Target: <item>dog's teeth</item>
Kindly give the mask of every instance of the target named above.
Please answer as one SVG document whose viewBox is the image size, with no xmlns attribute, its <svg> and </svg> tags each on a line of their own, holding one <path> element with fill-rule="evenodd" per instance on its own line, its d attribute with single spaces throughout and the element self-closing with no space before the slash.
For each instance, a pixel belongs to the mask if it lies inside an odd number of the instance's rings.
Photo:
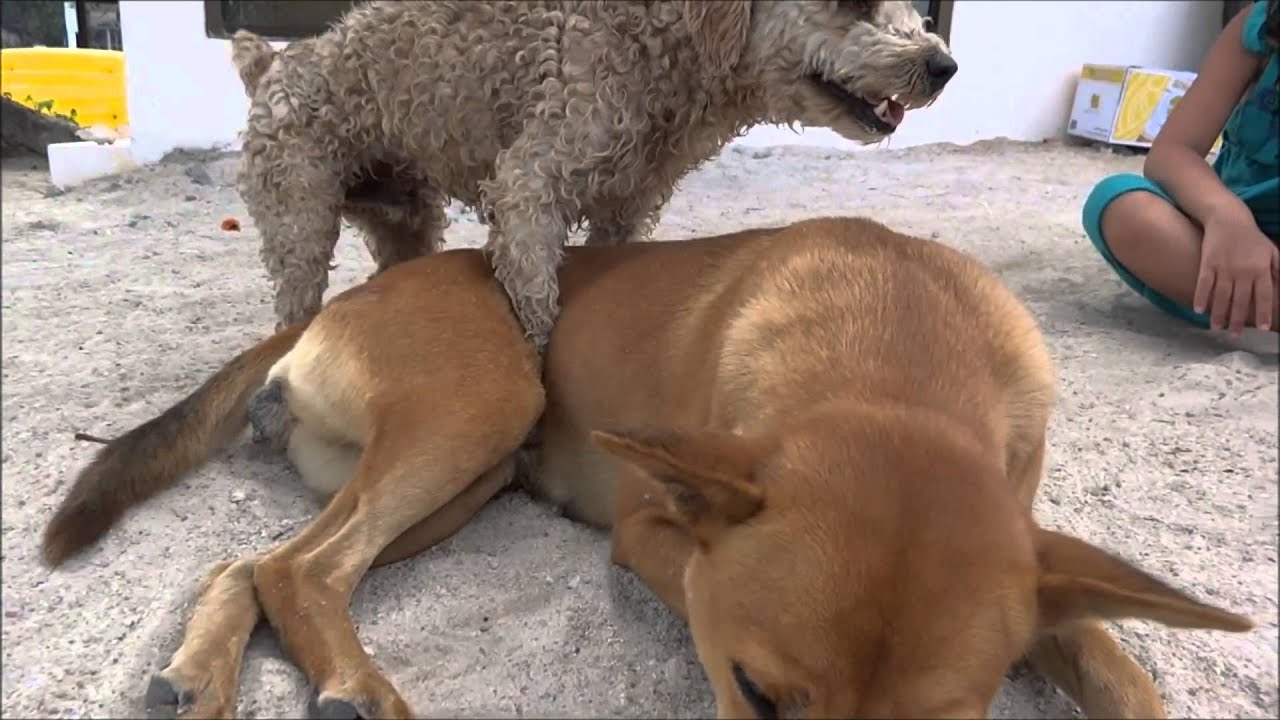
<svg viewBox="0 0 1280 720">
<path fill-rule="evenodd" d="M 888 105 L 890 101 L 889 99 L 885 99 L 875 106 L 874 111 L 877 117 L 882 121 L 889 122 L 889 114 Z"/>
</svg>

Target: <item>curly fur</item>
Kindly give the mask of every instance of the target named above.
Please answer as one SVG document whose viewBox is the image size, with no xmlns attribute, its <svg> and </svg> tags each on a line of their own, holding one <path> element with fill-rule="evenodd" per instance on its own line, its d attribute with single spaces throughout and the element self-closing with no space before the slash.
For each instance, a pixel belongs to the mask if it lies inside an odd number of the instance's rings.
<svg viewBox="0 0 1280 720">
<path fill-rule="evenodd" d="M 276 290 L 276 314 L 281 326 L 314 316 L 319 310 L 342 217 L 361 229 L 379 270 L 439 248 L 446 224 L 443 209 L 450 198 L 479 209 L 490 233 L 486 251 L 525 329 L 541 348 L 559 311 L 555 266 L 570 232 L 585 222 L 590 244 L 612 244 L 646 238 L 679 179 L 755 123 L 823 125 L 861 143 L 878 141 L 887 134 L 830 91 L 830 85 L 868 100 L 896 96 L 909 108 L 935 99 L 946 79 L 930 79 L 925 62 L 948 49 L 906 2 L 795 0 L 789 2 L 564 0 L 497 2 L 443 0 L 439 2 L 371 2 L 356 6 L 329 31 L 276 52 L 259 37 L 240 31 L 233 40 L 233 59 L 251 101 L 238 188 L 262 235 L 262 257 Z"/>
</svg>

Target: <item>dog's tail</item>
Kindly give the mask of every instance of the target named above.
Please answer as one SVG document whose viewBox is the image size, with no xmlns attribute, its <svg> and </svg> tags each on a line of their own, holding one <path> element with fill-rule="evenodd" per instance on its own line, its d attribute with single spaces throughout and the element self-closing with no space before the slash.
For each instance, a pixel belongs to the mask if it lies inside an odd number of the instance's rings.
<svg viewBox="0 0 1280 720">
<path fill-rule="evenodd" d="M 276 51 L 264 38 L 245 30 L 238 30 L 232 38 L 232 58 L 247 93 L 251 96 L 256 89 L 260 80 L 270 67 L 276 55 Z"/>
<path fill-rule="evenodd" d="M 272 366 L 292 349 L 308 323 L 303 322 L 280 331 L 234 358 L 191 394 L 156 417 L 119 436 L 104 447 L 79 475 L 44 531 L 42 551 L 45 563 L 52 568 L 96 542 L 131 508 L 172 485 L 186 473 L 202 465 L 213 452 L 234 440 L 249 422 L 247 407 L 253 394 L 262 387 Z"/>
</svg>

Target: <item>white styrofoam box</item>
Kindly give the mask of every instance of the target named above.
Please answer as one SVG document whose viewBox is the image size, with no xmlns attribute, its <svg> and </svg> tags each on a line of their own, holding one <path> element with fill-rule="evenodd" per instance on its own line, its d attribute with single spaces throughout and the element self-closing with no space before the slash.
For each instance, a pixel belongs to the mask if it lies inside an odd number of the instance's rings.
<svg viewBox="0 0 1280 720">
<path fill-rule="evenodd" d="M 51 181 L 56 187 L 63 189 L 79 184 L 91 179 L 118 174 L 137 167 L 132 154 L 129 139 L 122 139 L 109 143 L 87 141 L 56 143 L 48 146 L 48 157 Z"/>
</svg>

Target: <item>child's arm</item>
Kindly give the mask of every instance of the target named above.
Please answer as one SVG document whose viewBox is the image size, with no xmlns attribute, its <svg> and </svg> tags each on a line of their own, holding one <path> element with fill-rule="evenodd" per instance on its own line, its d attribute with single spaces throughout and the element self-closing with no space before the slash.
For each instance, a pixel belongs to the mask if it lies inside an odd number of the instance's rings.
<svg viewBox="0 0 1280 720">
<path fill-rule="evenodd" d="M 1243 34 L 1247 19 L 1254 10 L 1252 5 L 1236 15 L 1216 40 L 1194 82 L 1172 112 L 1153 143 L 1144 166 L 1145 175 L 1166 190 L 1183 210 L 1204 229 L 1200 269 L 1192 303 L 1196 312 L 1209 312 L 1211 328 L 1229 328 L 1232 335 L 1239 335 L 1252 309 L 1256 328 L 1270 329 L 1276 290 L 1277 247 L 1260 231 L 1249 207 L 1222 182 L 1205 158 L 1230 116 L 1269 58 L 1246 49 Z"/>
<path fill-rule="evenodd" d="M 1245 91 L 1261 70 L 1266 58 L 1247 52 L 1242 41 L 1243 26 L 1252 8 L 1247 7 L 1232 19 L 1212 46 L 1195 80 L 1171 113 L 1152 145 L 1144 166 L 1144 174 L 1168 192 L 1184 211 L 1203 226 L 1215 215 L 1226 214 L 1253 219 L 1246 205 L 1223 184 L 1205 158 Z"/>
</svg>

